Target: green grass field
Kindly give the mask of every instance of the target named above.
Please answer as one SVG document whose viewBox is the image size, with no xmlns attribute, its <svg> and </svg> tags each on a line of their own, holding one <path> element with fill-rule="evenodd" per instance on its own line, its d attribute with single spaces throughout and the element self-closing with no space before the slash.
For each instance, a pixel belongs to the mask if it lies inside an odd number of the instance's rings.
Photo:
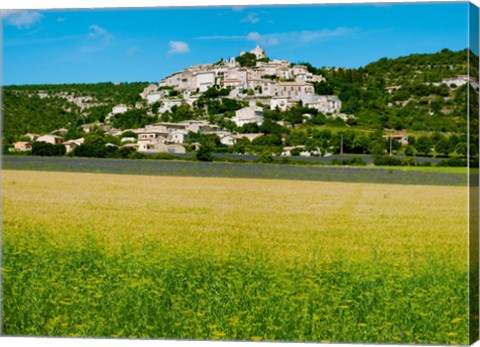
<svg viewBox="0 0 480 347">
<path fill-rule="evenodd" d="M 468 344 L 467 186 L 433 186 L 250 179 L 149 176 L 6 170 L 2 172 L 3 210 L 3 273 L 4 287 L 3 328 L 6 335 L 171 338 L 248 340 Z"/>
</svg>

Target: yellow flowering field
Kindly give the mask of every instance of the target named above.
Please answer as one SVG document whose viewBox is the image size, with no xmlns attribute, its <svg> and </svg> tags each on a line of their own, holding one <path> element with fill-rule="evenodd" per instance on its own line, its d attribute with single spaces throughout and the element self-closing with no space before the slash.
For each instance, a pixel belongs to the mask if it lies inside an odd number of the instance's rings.
<svg viewBox="0 0 480 347">
<path fill-rule="evenodd" d="M 467 187 L 394 185 L 253 179 L 172 177 L 6 170 L 2 172 L 3 212 L 3 278 L 4 294 L 3 329 L 9 335 L 168 338 L 249 340 L 468 344 Z"/>
</svg>

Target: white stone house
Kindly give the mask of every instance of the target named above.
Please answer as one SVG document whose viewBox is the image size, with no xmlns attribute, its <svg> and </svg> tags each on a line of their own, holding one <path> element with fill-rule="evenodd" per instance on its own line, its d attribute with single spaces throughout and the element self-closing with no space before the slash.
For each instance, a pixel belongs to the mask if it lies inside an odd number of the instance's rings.
<svg viewBox="0 0 480 347">
<path fill-rule="evenodd" d="M 236 111 L 234 116 L 231 120 L 239 127 L 243 126 L 244 124 L 253 123 L 260 125 L 263 123 L 263 109 L 259 107 L 253 107 L 249 106 Z"/>
<path fill-rule="evenodd" d="M 45 142 L 53 144 L 62 144 L 63 142 L 63 138 L 59 136 L 48 134 L 50 135 L 44 135 L 37 138 L 37 142 Z"/>
<path fill-rule="evenodd" d="M 157 90 L 159 86 L 156 84 L 151 84 L 144 88 L 144 89 L 142 93 L 140 93 L 140 95 L 142 98 L 143 99 L 147 99 L 147 96 L 152 93 L 157 91 Z"/>
<path fill-rule="evenodd" d="M 384 138 L 388 140 L 390 139 L 395 140 L 399 142 L 403 145 L 407 146 L 409 144 L 408 139 L 408 135 L 406 134 L 386 134 L 388 135 L 383 135 L 383 139 Z"/>
<path fill-rule="evenodd" d="M 468 83 L 471 79 L 468 75 L 460 75 L 454 78 L 443 79 L 442 82 L 443 83 L 447 84 L 449 86 L 453 84 L 457 86 L 457 87 L 462 86 Z"/>
<path fill-rule="evenodd" d="M 173 144 L 175 145 L 167 145 L 167 152 L 171 154 L 182 154 L 186 153 L 185 147 L 182 146 L 177 144 Z"/>
<path fill-rule="evenodd" d="M 316 109 L 323 113 L 336 113 L 340 111 L 341 107 L 341 103 L 340 99 L 336 96 L 332 95 L 315 96 L 302 96 L 300 99 L 304 106 Z"/>
<path fill-rule="evenodd" d="M 286 111 L 288 106 L 288 98 L 284 97 L 273 97 L 270 102 L 270 109 L 273 110 L 277 108 L 277 106 L 280 111 Z"/>
<path fill-rule="evenodd" d="M 182 105 L 183 101 L 184 100 L 178 99 L 163 99 L 162 102 L 161 106 L 160 106 L 158 111 L 159 113 L 163 113 L 167 111 L 170 111 L 173 106 L 178 106 Z"/>
<path fill-rule="evenodd" d="M 153 142 L 149 140 L 141 140 L 139 139 L 137 143 L 138 146 L 137 149 L 138 152 L 147 153 L 156 153 L 167 152 L 167 147 L 164 143 L 158 142 Z"/>
<path fill-rule="evenodd" d="M 161 143 L 165 142 L 165 141 L 169 135 L 167 132 L 149 131 L 143 131 L 138 133 L 138 140 L 145 140 L 157 142 L 161 142 Z"/>
<path fill-rule="evenodd" d="M 299 146 L 290 146 L 284 147 L 282 152 L 281 155 L 282 156 L 292 156 L 292 152 L 295 148 L 296 149 L 300 150 L 299 155 L 303 157 L 309 157 L 313 155 L 317 155 L 316 156 L 320 155 L 320 151 L 318 150 L 311 152 L 305 150 L 305 146 L 301 145 Z"/>
<path fill-rule="evenodd" d="M 155 142 L 150 142 L 146 140 L 139 140 L 138 144 L 137 151 L 143 153 L 148 154 L 163 153 L 178 154 L 187 153 L 184 147 L 178 144 L 172 145 L 167 145 L 163 143 Z"/>
<path fill-rule="evenodd" d="M 119 104 L 119 105 L 114 106 L 111 113 L 114 115 L 124 113 L 128 111 L 128 107 L 127 106 L 123 104 Z"/>
<path fill-rule="evenodd" d="M 19 142 L 15 142 L 14 145 L 14 151 L 24 152 L 29 151 L 31 151 L 32 147 L 32 146 L 29 142 L 21 141 Z"/>
<path fill-rule="evenodd" d="M 258 45 L 249 52 L 255 55 L 257 59 L 261 59 L 266 57 L 265 50 L 261 47 Z"/>
<path fill-rule="evenodd" d="M 175 130 L 169 134 L 168 140 L 171 142 L 179 144 L 184 143 L 188 138 L 188 132 L 185 130 Z"/>
<path fill-rule="evenodd" d="M 314 86 L 308 83 L 298 82 L 281 82 L 276 85 L 275 96 L 292 97 L 298 97 L 306 95 L 314 95 Z"/>
<path fill-rule="evenodd" d="M 70 153 L 71 152 L 77 147 L 83 144 L 84 140 L 83 138 L 79 138 L 81 139 L 71 140 L 67 141 L 63 143 L 64 147 L 65 145 L 66 153 Z"/>
<path fill-rule="evenodd" d="M 136 138 L 134 137 L 124 137 L 121 139 L 121 143 L 129 142 L 130 143 L 134 143 L 136 140 Z"/>
<path fill-rule="evenodd" d="M 175 123 L 179 126 L 184 126 L 184 130 L 187 132 L 191 131 L 196 133 L 200 131 L 201 127 L 209 125 L 209 122 L 204 120 L 186 120 L 178 123 Z"/>
<path fill-rule="evenodd" d="M 206 71 L 204 72 L 198 72 L 195 77 L 195 86 L 199 91 L 200 92 L 204 92 L 209 88 L 215 85 L 215 73 L 210 71 Z"/>
<path fill-rule="evenodd" d="M 233 135 L 229 134 L 224 134 L 220 136 L 220 142 L 225 145 L 229 146 L 233 146 L 235 143 L 235 139 Z"/>
<path fill-rule="evenodd" d="M 148 104 L 152 104 L 162 99 L 163 93 L 159 92 L 153 92 L 147 95 L 146 94 L 146 99 Z"/>
<path fill-rule="evenodd" d="M 244 138 L 248 139 L 250 142 L 254 140 L 255 138 L 260 137 L 266 135 L 263 133 L 245 133 L 243 134 L 238 134 L 233 136 L 235 141 L 238 141 Z"/>
</svg>

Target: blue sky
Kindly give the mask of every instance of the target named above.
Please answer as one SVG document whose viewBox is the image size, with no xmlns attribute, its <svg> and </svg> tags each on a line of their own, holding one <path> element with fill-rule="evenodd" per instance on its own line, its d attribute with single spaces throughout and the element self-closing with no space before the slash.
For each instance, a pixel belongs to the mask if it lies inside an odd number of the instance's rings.
<svg viewBox="0 0 480 347">
<path fill-rule="evenodd" d="M 19 84 L 116 82 L 133 81 L 158 81 L 174 72 L 195 64 L 215 62 L 219 59 L 238 55 L 239 51 L 250 50 L 258 43 L 265 48 L 269 57 L 289 60 L 293 62 L 307 61 L 316 66 L 360 67 L 383 57 L 393 58 L 414 53 L 431 53 L 446 48 L 460 50 L 468 46 L 467 27 L 468 3 L 425 3 L 421 4 L 391 4 L 287 6 L 208 7 L 195 9 L 187 8 L 20 11 L 3 12 L 3 85 Z"/>
</svg>

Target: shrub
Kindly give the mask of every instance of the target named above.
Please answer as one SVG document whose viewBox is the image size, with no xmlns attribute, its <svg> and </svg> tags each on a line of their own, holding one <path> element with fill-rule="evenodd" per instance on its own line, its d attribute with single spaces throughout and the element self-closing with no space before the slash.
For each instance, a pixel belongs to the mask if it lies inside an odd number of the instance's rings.
<svg viewBox="0 0 480 347">
<path fill-rule="evenodd" d="M 439 162 L 436 166 L 456 167 L 466 167 L 468 162 L 466 161 L 468 160 L 456 157 L 451 157 L 453 158 L 446 159 Z"/>
<path fill-rule="evenodd" d="M 374 165 L 379 166 L 402 166 L 402 160 L 389 156 L 378 156 L 380 157 L 376 157 L 374 161 Z"/>
<path fill-rule="evenodd" d="M 205 144 L 206 145 L 201 145 L 199 149 L 196 154 L 196 159 L 200 161 L 210 162 L 213 161 L 212 150 L 213 149 L 209 146 Z"/>
<path fill-rule="evenodd" d="M 34 142 L 32 146 L 32 149 L 31 154 L 33 155 L 46 156 L 57 156 L 64 155 L 66 151 L 65 146 L 60 144 L 52 145 L 54 144 L 43 142 Z"/>
<path fill-rule="evenodd" d="M 267 151 L 264 151 L 261 155 L 259 159 L 259 162 L 264 163 L 271 163 L 275 160 L 274 159 L 271 153 Z"/>
</svg>

